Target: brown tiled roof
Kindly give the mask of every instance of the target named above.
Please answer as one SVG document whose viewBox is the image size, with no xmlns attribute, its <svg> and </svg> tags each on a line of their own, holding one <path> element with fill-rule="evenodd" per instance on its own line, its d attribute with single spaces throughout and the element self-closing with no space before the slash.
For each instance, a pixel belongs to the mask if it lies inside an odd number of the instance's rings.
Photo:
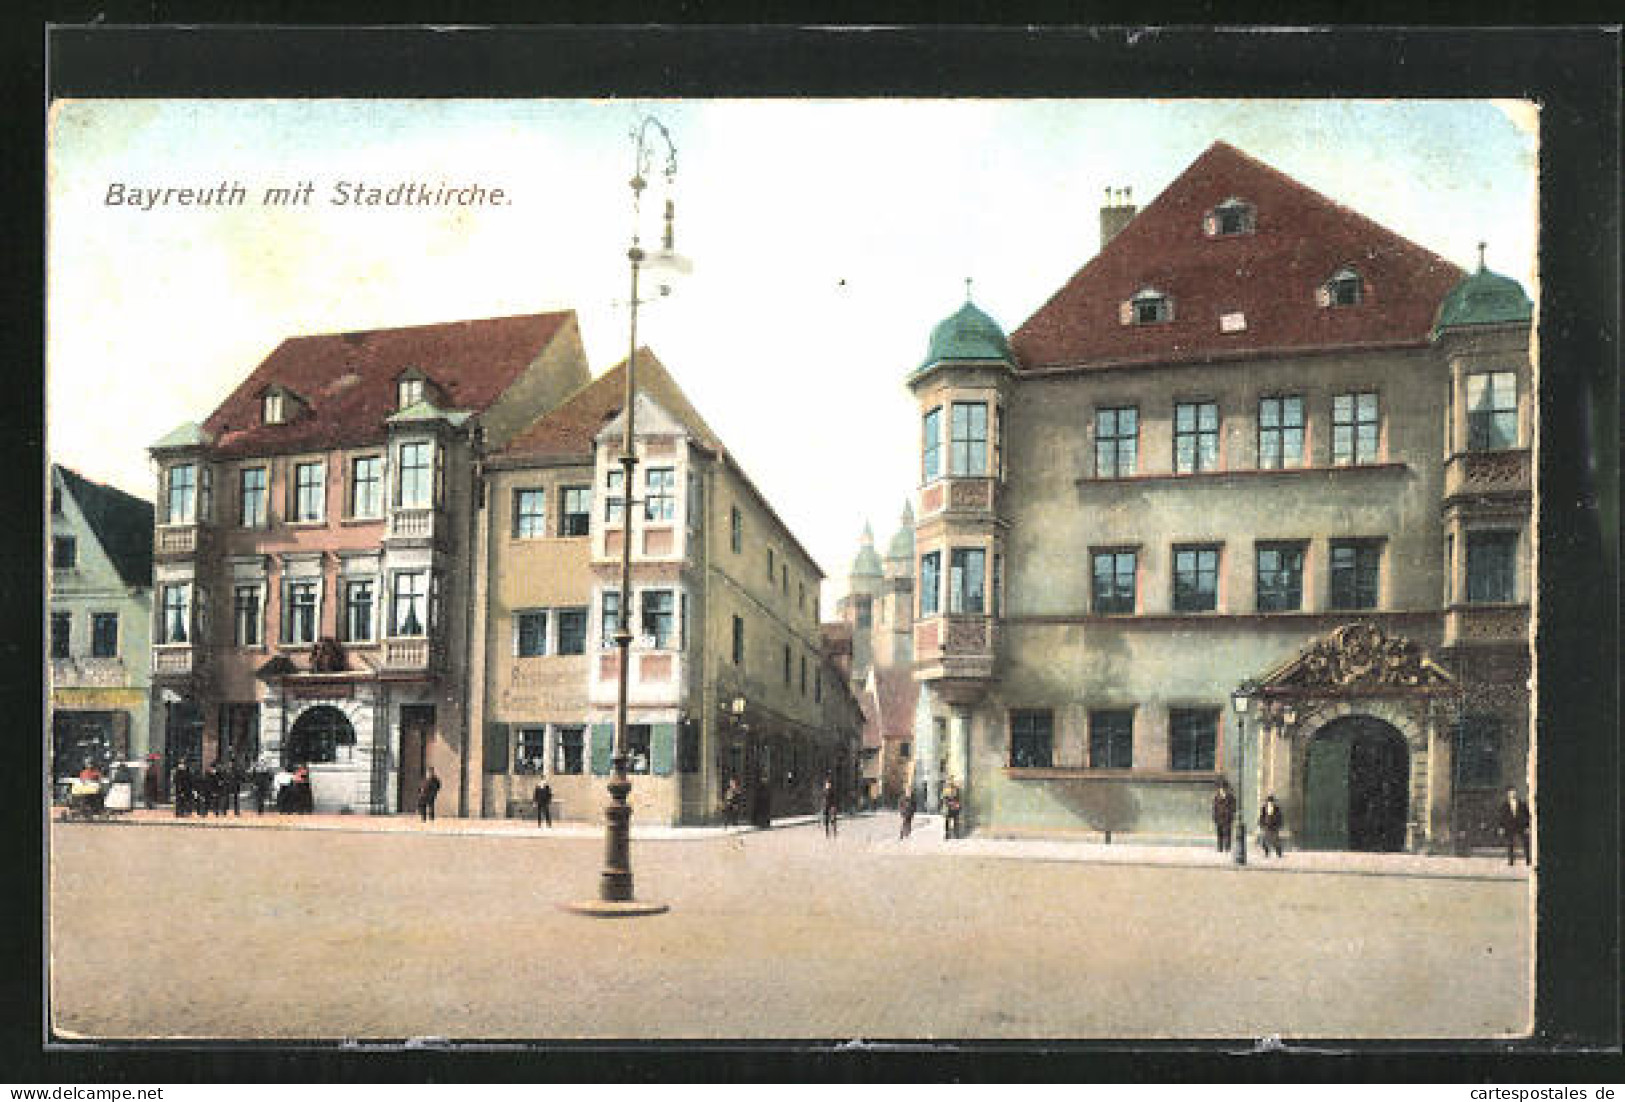
<svg viewBox="0 0 1625 1102">
<path fill-rule="evenodd" d="M 1011 336 L 1021 369 L 1198 360 L 1266 351 L 1425 342 L 1441 299 L 1466 274 L 1455 265 L 1224 143 L 1216 141 Z M 1230 197 L 1250 203 L 1256 212 L 1255 233 L 1208 238 L 1203 216 Z M 1173 321 L 1144 325 L 1124 325 L 1119 306 L 1147 286 L 1173 298 Z M 1367 291 L 1361 304 L 1338 308 L 1317 305 L 1316 290 L 1344 265 L 1357 270 Z M 1221 333 L 1220 314 L 1242 312 L 1245 331 Z"/>
<path fill-rule="evenodd" d="M 479 412 L 492 405 L 574 317 L 572 310 L 548 313 L 346 333 L 292 337 L 284 340 L 208 419 L 204 426 L 223 454 L 268 454 L 369 443 L 386 437 L 385 418 L 397 411 L 395 380 L 404 369 L 418 367 L 439 392 L 435 403 L 447 409 Z M 260 398 L 273 384 L 288 389 L 302 401 L 288 403 L 289 421 L 278 425 L 263 424 Z"/>
</svg>

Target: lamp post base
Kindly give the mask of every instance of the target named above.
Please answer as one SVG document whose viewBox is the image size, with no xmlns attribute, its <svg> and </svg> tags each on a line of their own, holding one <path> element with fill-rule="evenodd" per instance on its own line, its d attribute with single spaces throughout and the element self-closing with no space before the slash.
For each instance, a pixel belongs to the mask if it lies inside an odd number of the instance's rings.
<svg viewBox="0 0 1625 1102">
<path fill-rule="evenodd" d="M 559 904 L 562 910 L 582 916 L 600 918 L 614 918 L 639 917 L 667 913 L 670 909 L 668 904 L 633 900 L 616 901 L 596 900 Z"/>
<path fill-rule="evenodd" d="M 1244 866 L 1248 863 L 1247 852 L 1247 833 L 1245 825 L 1239 825 L 1236 843 L 1233 854 L 1234 863 L 1238 866 Z"/>
</svg>

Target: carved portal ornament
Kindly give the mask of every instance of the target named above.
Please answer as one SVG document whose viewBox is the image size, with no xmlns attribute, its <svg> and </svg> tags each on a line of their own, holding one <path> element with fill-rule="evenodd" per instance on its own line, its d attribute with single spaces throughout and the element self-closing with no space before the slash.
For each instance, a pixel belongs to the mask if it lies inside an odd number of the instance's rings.
<svg viewBox="0 0 1625 1102">
<path fill-rule="evenodd" d="M 315 645 L 312 652 L 311 665 L 313 672 L 321 673 L 342 672 L 348 667 L 343 649 L 333 637 L 322 637 Z"/>
<path fill-rule="evenodd" d="M 1343 626 L 1309 645 L 1273 685 L 1284 687 L 1311 689 L 1353 690 L 1376 688 L 1444 688 L 1454 684 L 1448 674 L 1428 657 L 1419 645 L 1406 638 L 1388 635 L 1372 623 L 1355 623 Z"/>
</svg>

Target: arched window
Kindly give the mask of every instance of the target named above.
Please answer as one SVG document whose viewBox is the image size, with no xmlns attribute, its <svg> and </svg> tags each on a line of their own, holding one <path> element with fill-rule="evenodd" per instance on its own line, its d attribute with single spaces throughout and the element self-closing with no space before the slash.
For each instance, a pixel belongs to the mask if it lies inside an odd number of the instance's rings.
<svg viewBox="0 0 1625 1102">
<path fill-rule="evenodd" d="M 1172 298 L 1155 288 L 1145 287 L 1136 292 L 1130 299 L 1120 304 L 1120 322 L 1124 325 L 1143 325 L 1171 321 L 1174 315 Z"/>
<path fill-rule="evenodd" d="M 1351 267 L 1342 267 L 1321 285 L 1317 292 L 1317 303 L 1322 307 L 1344 307 L 1358 305 L 1364 297 L 1365 287 L 1359 273 Z"/>
<path fill-rule="evenodd" d="M 1251 205 L 1238 198 L 1228 198 L 1211 210 L 1204 218 L 1203 226 L 1205 235 L 1209 237 L 1235 236 L 1255 232 L 1255 212 Z"/>
<path fill-rule="evenodd" d="M 291 768 L 301 764 L 323 763 L 337 761 L 339 746 L 353 746 L 356 741 L 354 730 L 345 714 L 339 709 L 330 705 L 319 705 L 310 708 L 301 714 L 289 732 L 284 748 L 284 760 L 287 767 Z"/>
</svg>

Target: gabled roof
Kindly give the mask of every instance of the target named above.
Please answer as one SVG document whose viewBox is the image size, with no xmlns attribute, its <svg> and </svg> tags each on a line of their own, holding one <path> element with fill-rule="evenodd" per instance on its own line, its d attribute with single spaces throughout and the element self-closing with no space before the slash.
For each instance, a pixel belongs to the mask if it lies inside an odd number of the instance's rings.
<svg viewBox="0 0 1625 1102">
<path fill-rule="evenodd" d="M 1461 268 L 1224 143 L 1216 141 L 1011 336 L 1020 369 L 1188 361 L 1277 350 L 1425 343 L 1442 299 L 1465 275 Z M 1122 324 L 1120 306 L 1144 288 L 1154 288 L 1173 299 L 1173 320 L 1141 325 Z M 1243 201 L 1254 209 L 1253 232 L 1208 237 L 1203 217 L 1231 197 Z M 1317 303 L 1317 288 L 1342 267 L 1354 268 L 1365 286 L 1365 298 L 1355 306 L 1327 307 Z M 1222 333 L 1219 317 L 1239 312 L 1246 328 Z"/>
<path fill-rule="evenodd" d="M 215 438 L 220 454 L 268 454 L 373 442 L 386 437 L 386 419 L 397 412 L 396 380 L 404 370 L 416 367 L 435 384 L 447 408 L 478 413 L 490 406 L 544 351 L 573 318 L 572 310 L 548 313 L 355 332 L 294 337 L 284 340 L 205 422 L 204 429 Z M 283 424 L 264 425 L 259 397 L 273 384 L 294 391 L 308 405 Z"/>
<path fill-rule="evenodd" d="M 135 587 L 150 587 L 152 583 L 152 561 L 154 505 L 110 486 L 91 481 L 61 465 L 52 465 L 61 481 L 64 493 L 73 499 L 88 526 L 125 585 Z"/>
</svg>

